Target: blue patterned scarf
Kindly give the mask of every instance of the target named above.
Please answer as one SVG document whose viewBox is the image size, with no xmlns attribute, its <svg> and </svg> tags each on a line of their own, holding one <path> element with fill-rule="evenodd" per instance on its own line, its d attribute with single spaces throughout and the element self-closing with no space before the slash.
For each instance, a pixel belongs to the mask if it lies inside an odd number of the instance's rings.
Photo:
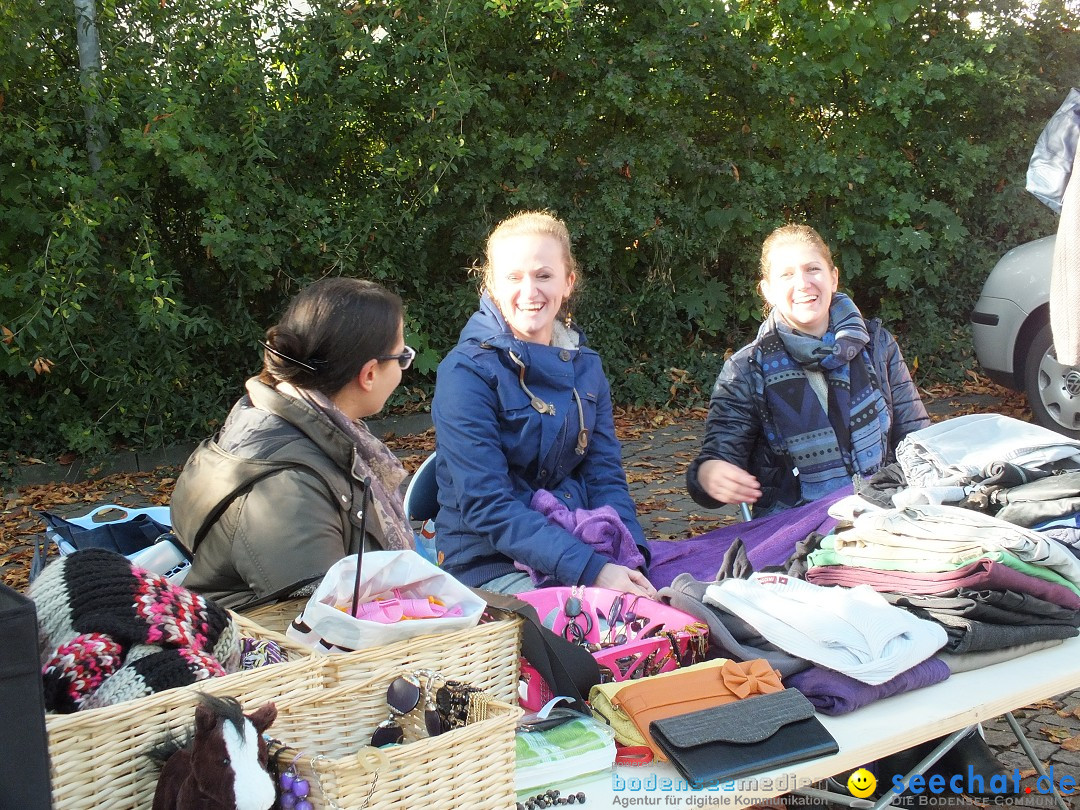
<svg viewBox="0 0 1080 810">
<path fill-rule="evenodd" d="M 775 452 L 789 456 L 798 473 L 802 498 L 811 502 L 849 483 L 853 475 L 867 475 L 877 470 L 885 460 L 891 417 L 867 352 L 869 336 L 862 314 L 847 295 L 835 293 L 830 307 L 828 332 L 820 339 L 793 329 L 772 312 L 759 331 L 755 357 L 764 375 L 765 434 Z M 823 372 L 827 385 L 828 414 L 810 384 L 804 369 Z"/>
</svg>

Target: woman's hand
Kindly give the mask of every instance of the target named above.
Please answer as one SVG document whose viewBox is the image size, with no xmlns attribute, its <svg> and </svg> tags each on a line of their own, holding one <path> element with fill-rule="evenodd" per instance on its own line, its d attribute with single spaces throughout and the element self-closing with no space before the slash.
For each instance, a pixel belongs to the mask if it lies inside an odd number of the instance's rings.
<svg viewBox="0 0 1080 810">
<path fill-rule="evenodd" d="M 711 498 L 724 503 L 743 503 L 754 504 L 761 496 L 761 487 L 756 477 L 729 462 L 712 458 L 702 463 L 698 469 L 698 483 Z"/>
<path fill-rule="evenodd" d="M 601 569 L 593 585 L 597 587 L 607 588 L 655 599 L 657 591 L 640 571 L 613 563 L 607 563 Z"/>
</svg>

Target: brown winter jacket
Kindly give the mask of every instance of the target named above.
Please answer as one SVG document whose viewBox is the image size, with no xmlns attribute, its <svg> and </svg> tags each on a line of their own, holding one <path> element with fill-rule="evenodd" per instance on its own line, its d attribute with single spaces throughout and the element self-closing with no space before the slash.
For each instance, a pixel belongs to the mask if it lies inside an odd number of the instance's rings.
<svg viewBox="0 0 1080 810">
<path fill-rule="evenodd" d="M 292 586 L 319 578 L 336 561 L 359 547 L 363 484 L 351 474 L 354 444 L 344 433 L 302 401 L 286 396 L 254 378 L 247 381 L 247 394 L 235 404 L 218 436 L 203 442 L 190 457 L 177 482 L 171 506 L 174 531 L 189 549 L 195 550 L 195 559 L 184 585 L 233 609 L 283 590 L 286 596 Z M 383 546 L 378 521 L 367 521 L 367 549 Z"/>
</svg>

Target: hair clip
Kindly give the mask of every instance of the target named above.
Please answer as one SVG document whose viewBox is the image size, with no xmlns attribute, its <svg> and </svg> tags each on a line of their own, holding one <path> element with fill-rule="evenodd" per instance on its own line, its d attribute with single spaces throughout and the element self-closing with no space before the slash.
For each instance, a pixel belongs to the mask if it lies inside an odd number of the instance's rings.
<svg viewBox="0 0 1080 810">
<path fill-rule="evenodd" d="M 312 373 L 317 373 L 318 367 L 325 364 L 326 360 L 311 360 L 304 362 L 290 356 L 278 350 L 267 342 L 259 340 L 259 343 L 264 349 L 277 357 L 300 367 Z"/>
</svg>

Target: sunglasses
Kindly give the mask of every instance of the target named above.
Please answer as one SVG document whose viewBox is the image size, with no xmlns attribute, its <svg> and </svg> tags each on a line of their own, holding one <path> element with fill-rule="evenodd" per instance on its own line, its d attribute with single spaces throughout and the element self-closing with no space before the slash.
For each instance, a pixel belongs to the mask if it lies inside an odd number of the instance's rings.
<svg viewBox="0 0 1080 810">
<path fill-rule="evenodd" d="M 375 359 L 381 362 L 393 360 L 397 362 L 402 370 L 408 369 L 411 365 L 416 355 L 416 350 L 406 345 L 401 353 L 392 355 L 377 356 Z"/>
<path fill-rule="evenodd" d="M 431 678 L 425 678 L 422 686 L 418 675 L 408 674 L 396 678 L 387 689 L 386 701 L 390 714 L 388 718 L 380 723 L 373 733 L 370 744 L 375 747 L 381 747 L 403 743 L 405 731 L 400 721 L 419 706 L 422 697 L 424 701 L 424 723 L 428 736 L 437 736 L 443 732 L 443 721 L 434 702 L 431 692 Z"/>
</svg>

